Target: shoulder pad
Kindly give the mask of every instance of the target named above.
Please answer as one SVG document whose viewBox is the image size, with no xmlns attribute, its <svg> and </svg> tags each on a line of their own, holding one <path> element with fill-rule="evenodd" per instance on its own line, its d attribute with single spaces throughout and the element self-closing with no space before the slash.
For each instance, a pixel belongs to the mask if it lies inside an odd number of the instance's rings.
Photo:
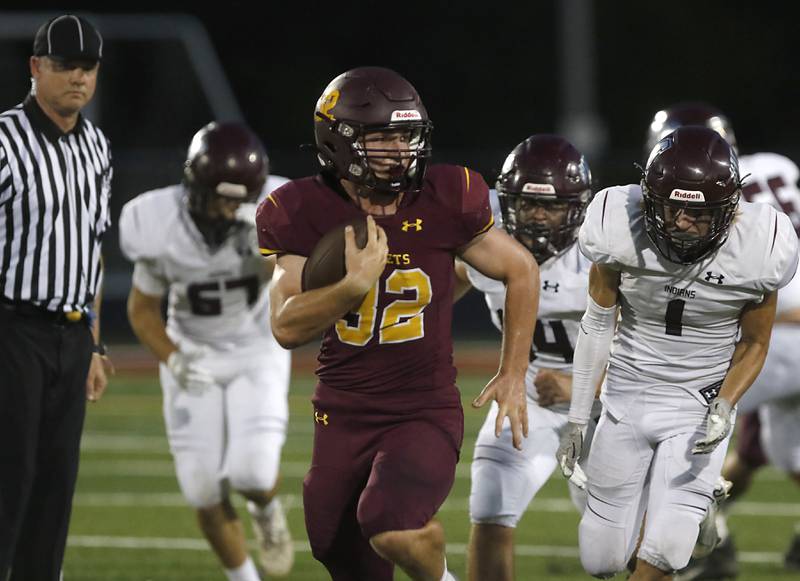
<svg viewBox="0 0 800 581">
<path fill-rule="evenodd" d="M 595 195 L 587 209 L 585 219 L 579 231 L 578 242 L 581 253 L 593 263 L 602 264 L 617 267 L 630 263 L 636 256 L 634 237 L 642 227 L 641 188 L 637 185 L 607 187 Z"/>
<path fill-rule="evenodd" d="M 304 198 L 307 206 L 316 206 L 313 201 L 308 200 L 320 187 L 312 177 L 289 181 L 270 193 L 259 205 L 256 214 L 256 223 L 260 253 L 265 256 L 276 254 L 294 254 L 308 257 L 316 240 L 306 239 L 305 234 L 308 229 L 301 226 L 308 221 L 303 213 Z"/>
<path fill-rule="evenodd" d="M 179 212 L 183 186 L 176 185 L 143 193 L 128 202 L 123 206 L 119 220 L 120 242 L 120 247 L 124 255 L 131 261 L 156 258 L 164 247 L 167 239 L 173 232 L 173 224 L 177 219 Z"/>
</svg>

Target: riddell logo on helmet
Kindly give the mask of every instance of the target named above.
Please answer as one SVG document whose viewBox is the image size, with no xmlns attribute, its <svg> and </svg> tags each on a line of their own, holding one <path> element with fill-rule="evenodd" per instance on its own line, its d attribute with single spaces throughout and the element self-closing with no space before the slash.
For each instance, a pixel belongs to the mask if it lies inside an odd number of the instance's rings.
<svg viewBox="0 0 800 581">
<path fill-rule="evenodd" d="M 676 188 L 670 193 L 669 199 L 674 200 L 689 202 L 704 202 L 705 198 L 703 192 L 699 191 L 684 190 Z"/>
<path fill-rule="evenodd" d="M 551 194 L 555 194 L 556 190 L 552 184 L 525 183 L 522 188 L 522 192 L 525 193 Z"/>
<path fill-rule="evenodd" d="M 421 114 L 416 110 L 394 110 L 391 115 L 391 121 L 415 121 L 422 120 Z"/>
</svg>

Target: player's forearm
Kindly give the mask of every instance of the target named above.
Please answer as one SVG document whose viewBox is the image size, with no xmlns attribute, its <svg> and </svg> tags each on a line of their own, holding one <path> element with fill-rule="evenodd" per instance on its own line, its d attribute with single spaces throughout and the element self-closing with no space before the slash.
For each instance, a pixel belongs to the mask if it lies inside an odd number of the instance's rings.
<svg viewBox="0 0 800 581">
<path fill-rule="evenodd" d="M 582 425 L 588 422 L 598 383 L 602 377 L 609 357 L 611 343 L 614 336 L 617 306 L 601 307 L 590 294 L 586 311 L 581 321 L 574 353 L 571 402 L 568 417 L 569 421 Z"/>
<path fill-rule="evenodd" d="M 129 300 L 128 307 L 128 318 L 134 333 L 142 344 L 156 356 L 158 360 L 164 362 L 177 347 L 171 340 L 167 334 L 163 319 L 159 310 L 150 309 L 137 306 Z"/>
<path fill-rule="evenodd" d="M 506 275 L 506 294 L 500 372 L 525 373 L 529 364 L 530 350 L 538 310 L 539 290 L 539 273 L 535 262 L 524 255 L 520 255 L 520 260 L 513 261 Z"/>
<path fill-rule="evenodd" d="M 749 341 L 742 339 L 736 345 L 730 368 L 724 379 L 718 396 L 725 399 L 732 405 L 736 404 L 757 378 L 762 368 L 768 352 L 768 342 L 758 341 Z"/>
<path fill-rule="evenodd" d="M 472 285 L 467 275 L 466 265 L 462 260 L 455 259 L 454 270 L 455 284 L 453 298 L 453 303 L 454 303 L 461 299 L 472 287 Z"/>
<path fill-rule="evenodd" d="M 363 298 L 355 294 L 347 278 L 330 286 L 303 292 L 290 297 L 279 306 L 274 306 L 272 313 L 272 330 L 276 339 L 284 348 L 291 349 L 302 345 L 317 338 L 351 310 L 356 308 Z"/>
</svg>

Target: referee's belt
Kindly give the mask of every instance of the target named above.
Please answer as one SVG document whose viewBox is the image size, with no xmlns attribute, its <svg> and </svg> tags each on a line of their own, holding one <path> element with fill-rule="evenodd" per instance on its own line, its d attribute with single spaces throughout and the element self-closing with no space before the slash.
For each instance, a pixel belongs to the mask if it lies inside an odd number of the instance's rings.
<svg viewBox="0 0 800 581">
<path fill-rule="evenodd" d="M 60 325 L 79 323 L 87 320 L 88 315 L 81 311 L 52 311 L 40 306 L 27 302 L 10 301 L 4 298 L 0 298 L 0 309 L 14 313 L 20 316 L 27 317 L 36 318 Z"/>
</svg>

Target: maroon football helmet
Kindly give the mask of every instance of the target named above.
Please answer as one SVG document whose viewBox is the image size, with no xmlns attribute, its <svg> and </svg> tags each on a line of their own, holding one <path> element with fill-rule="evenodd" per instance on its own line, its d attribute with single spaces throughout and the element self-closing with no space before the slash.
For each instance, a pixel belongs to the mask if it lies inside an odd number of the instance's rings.
<svg viewBox="0 0 800 581">
<path fill-rule="evenodd" d="M 541 134 L 531 136 L 515 147 L 506 159 L 496 184 L 505 229 L 531 251 L 538 262 L 542 263 L 574 242 L 579 227 L 583 221 L 586 207 L 592 196 L 590 169 L 583 155 L 568 141 L 560 136 Z M 536 210 L 540 207 L 554 213 L 563 210 L 563 218 L 559 224 L 548 223 L 543 212 Z"/>
<path fill-rule="evenodd" d="M 237 222 L 211 216 L 208 210 L 215 199 L 222 198 L 244 202 L 255 202 L 260 194 L 267 179 L 269 161 L 262 143 L 252 130 L 240 122 L 212 122 L 198 131 L 191 141 L 184 166 L 184 182 L 189 191 L 188 206 L 193 218 L 207 240 L 219 243 Z"/>
<path fill-rule="evenodd" d="M 690 125 L 696 125 L 705 126 L 717 132 L 736 150 L 737 146 L 735 134 L 732 126 L 727 116 L 717 108 L 709 104 L 701 102 L 681 102 L 673 105 L 656 113 L 648 128 L 645 145 L 644 160 L 648 158 L 653 148 L 659 141 L 679 127 Z"/>
<path fill-rule="evenodd" d="M 417 92 L 409 82 L 392 70 L 378 67 L 361 67 L 346 72 L 336 77 L 326 88 L 316 104 L 314 118 L 315 137 L 318 158 L 324 169 L 333 173 L 337 178 L 351 181 L 370 191 L 393 194 L 420 190 L 431 151 L 432 124 Z M 395 134 L 401 132 L 402 147 L 378 149 L 365 147 L 365 135 L 370 134 Z M 375 168 L 375 163 L 395 165 L 388 175 L 378 176 Z"/>
<path fill-rule="evenodd" d="M 741 183 L 736 153 L 730 144 L 714 130 L 699 126 L 684 126 L 677 129 L 658 142 L 651 153 L 641 181 L 645 214 L 645 222 L 648 235 L 661 254 L 669 260 L 679 264 L 693 264 L 705 258 L 718 249 L 726 241 L 741 193 Z M 699 232 L 691 233 L 678 227 L 676 223 L 682 213 L 697 224 Z"/>
</svg>

